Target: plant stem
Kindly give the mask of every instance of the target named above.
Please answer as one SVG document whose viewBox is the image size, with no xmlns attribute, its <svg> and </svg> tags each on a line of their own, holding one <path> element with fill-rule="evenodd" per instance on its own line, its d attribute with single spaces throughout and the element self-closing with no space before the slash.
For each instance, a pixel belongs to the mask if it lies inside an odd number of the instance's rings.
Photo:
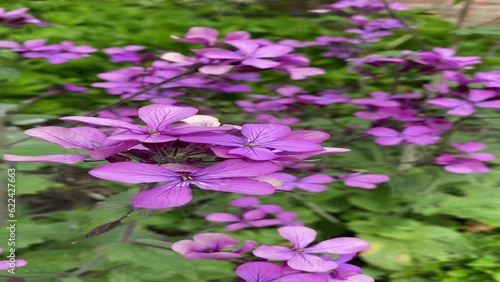
<svg viewBox="0 0 500 282">
<path fill-rule="evenodd" d="M 337 224 L 342 223 L 342 221 L 326 212 L 314 203 L 309 201 L 307 201 L 302 197 L 298 195 L 292 193 L 292 197 L 305 205 L 318 215 L 322 217 L 329 222 Z"/>
</svg>

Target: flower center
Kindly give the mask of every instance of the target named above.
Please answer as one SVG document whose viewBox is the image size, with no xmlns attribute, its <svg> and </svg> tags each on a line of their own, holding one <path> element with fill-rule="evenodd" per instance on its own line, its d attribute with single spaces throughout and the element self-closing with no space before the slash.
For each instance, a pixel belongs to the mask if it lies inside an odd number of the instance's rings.
<svg viewBox="0 0 500 282">
<path fill-rule="evenodd" d="M 161 133 L 156 130 L 152 129 L 150 129 L 149 131 L 148 129 L 148 134 L 151 135 L 160 135 Z"/>
<path fill-rule="evenodd" d="M 181 179 L 184 181 L 187 181 L 192 180 L 194 179 L 190 176 L 188 175 L 184 175 L 180 177 L 182 178 Z"/>
<path fill-rule="evenodd" d="M 245 144 L 244 145 L 244 146 L 251 147 L 255 147 L 256 145 L 252 143 L 247 143 Z"/>
</svg>

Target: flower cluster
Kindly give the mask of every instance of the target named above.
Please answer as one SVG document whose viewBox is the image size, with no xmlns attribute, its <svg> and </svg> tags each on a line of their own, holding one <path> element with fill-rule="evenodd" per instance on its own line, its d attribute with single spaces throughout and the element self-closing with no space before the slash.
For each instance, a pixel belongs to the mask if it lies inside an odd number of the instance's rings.
<svg viewBox="0 0 500 282">
<path fill-rule="evenodd" d="M 374 282 L 371 277 L 363 275 L 360 268 L 347 263 L 355 254 L 368 248 L 369 244 L 362 239 L 346 237 L 336 238 L 323 241 L 313 246 L 308 247 L 316 238 L 317 234 L 315 230 L 301 226 L 287 226 L 278 229 L 279 234 L 293 244 L 292 248 L 281 246 L 272 246 L 262 245 L 253 250 L 253 261 L 242 264 L 236 270 L 236 274 L 246 282 L 297 281 L 327 282 L 332 281 L 351 281 Z M 239 242 L 224 234 L 214 233 L 205 233 L 194 236 L 194 240 L 183 240 L 173 244 L 172 249 L 189 259 L 214 259 L 218 260 L 240 258 L 244 253 L 248 252 L 256 246 L 257 242 L 253 241 L 246 241 L 241 249 L 230 251 L 222 251 L 226 248 L 236 246 Z M 282 261 L 284 264 L 276 264 L 268 261 Z M 331 254 L 338 255 L 336 259 L 324 254 Z"/>
<path fill-rule="evenodd" d="M 38 26 L 49 26 L 54 25 L 36 18 L 26 12 L 30 9 L 26 8 L 21 8 L 7 12 L 4 8 L 0 7 L 0 25 L 4 25 L 13 28 L 21 28 L 26 25 L 32 24 Z"/>
<path fill-rule="evenodd" d="M 68 148 L 86 150 L 87 154 L 32 156 L 3 155 L 5 159 L 13 161 L 75 163 L 85 159 L 106 160 L 112 163 L 91 170 L 90 174 L 98 178 L 127 183 L 164 183 L 154 188 L 140 192 L 132 201 L 132 205 L 139 208 L 161 209 L 185 205 L 192 200 L 191 185 L 207 190 L 253 195 L 265 195 L 274 193 L 274 186 L 261 177 L 282 169 L 281 161 L 299 160 L 330 152 L 319 144 L 330 136 L 322 131 L 293 131 L 285 125 L 273 124 L 245 124 L 240 127 L 234 126 L 221 126 L 217 119 L 211 116 L 195 115 L 199 111 L 195 108 L 153 104 L 139 109 L 137 115 L 146 125 L 138 125 L 115 118 L 74 116 L 61 118 L 64 120 L 82 122 L 108 128 L 103 130 L 92 127 L 65 128 L 54 126 L 42 127 L 26 130 L 27 135 Z M 215 156 L 219 163 L 209 166 L 194 165 L 209 161 Z M 140 162 L 132 162 L 135 158 Z"/>
<path fill-rule="evenodd" d="M 98 50 L 90 46 L 76 46 L 72 41 L 63 41 L 58 44 L 45 45 L 47 40 L 43 39 L 35 39 L 33 40 L 29 40 L 23 43 L 19 43 L 11 41 L 0 41 L 0 48 L 10 48 L 10 52 L 20 53 L 23 57 L 30 58 L 41 58 L 45 59 L 52 64 L 60 64 L 65 63 L 69 60 L 83 58 L 89 56 L 88 54 Z"/>
<path fill-rule="evenodd" d="M 230 205 L 234 207 L 239 207 L 240 211 L 236 213 L 236 215 L 228 213 L 215 213 L 209 214 L 204 218 L 209 221 L 216 222 L 232 223 L 225 227 L 224 230 L 233 231 L 248 228 L 257 228 L 273 226 L 292 226 L 303 225 L 303 222 L 293 221 L 299 215 L 296 213 L 288 211 L 284 211 L 282 207 L 275 205 L 265 205 L 259 204 L 259 200 L 254 197 L 243 197 L 230 201 Z"/>
</svg>

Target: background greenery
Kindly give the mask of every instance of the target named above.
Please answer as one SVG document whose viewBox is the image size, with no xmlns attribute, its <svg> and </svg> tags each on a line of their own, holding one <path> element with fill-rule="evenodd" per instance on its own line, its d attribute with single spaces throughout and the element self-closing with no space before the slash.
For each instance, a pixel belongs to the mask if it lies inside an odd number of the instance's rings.
<svg viewBox="0 0 500 282">
<path fill-rule="evenodd" d="M 401 152 L 391 148 L 382 148 L 366 141 L 350 141 L 355 137 L 344 134 L 346 126 L 361 121 L 351 118 L 352 109 L 335 107 L 335 112 L 327 106 L 322 113 L 309 116 L 299 126 L 326 130 L 334 137 L 329 145 L 345 146 L 353 150 L 349 154 L 323 157 L 325 165 L 341 172 L 363 169 L 392 176 L 393 181 L 374 190 L 348 188 L 333 182 L 329 190 L 320 194 L 284 193 L 263 197 L 263 202 L 279 204 L 300 214 L 300 220 L 320 231 L 321 239 L 337 236 L 360 236 L 374 245 L 355 262 L 379 282 L 475 282 L 500 281 L 500 171 L 494 169 L 487 175 L 452 175 L 438 167 L 416 166 L 408 170 L 397 170 Z M 202 217 L 208 213 L 230 211 L 226 203 L 232 196 L 197 191 L 196 203 L 164 213 L 142 211 L 124 220 L 124 224 L 111 232 L 72 245 L 96 226 L 118 219 L 129 210 L 128 202 L 137 190 L 136 186 L 95 180 L 85 172 L 96 164 L 91 163 L 75 166 L 34 163 L 17 163 L 18 208 L 18 256 L 29 261 L 29 266 L 17 269 L 18 277 L 25 276 L 27 281 L 109 281 L 113 282 L 160 281 L 234 281 L 234 265 L 228 262 L 185 260 L 175 253 L 145 245 L 168 247 L 169 243 L 202 231 L 222 231 L 222 226 L 206 222 Z M 171 40 L 170 35 L 183 35 L 191 26 L 209 26 L 224 33 L 237 30 L 248 30 L 254 38 L 312 40 L 319 35 L 341 35 L 344 24 L 341 18 L 306 13 L 323 1 L 248 1 L 84 0 L 66 0 L 22 1 L 0 1 L 0 6 L 9 10 L 21 7 L 31 7 L 31 13 L 44 20 L 60 24 L 54 27 L 27 26 L 16 31 L 0 27 L 1 40 L 22 41 L 46 37 L 52 44 L 66 39 L 101 49 L 114 46 L 143 45 L 155 51 L 162 50 L 189 51 L 190 45 Z M 23 138 L 22 131 L 33 126 L 58 124 L 57 117 L 64 115 L 75 115 L 98 108 L 117 99 L 98 89 L 91 89 L 88 94 L 66 93 L 40 100 L 25 108 L 20 101 L 46 93 L 47 89 L 67 83 L 85 85 L 99 81 L 95 74 L 128 65 L 109 63 L 103 52 L 61 65 L 51 65 L 42 60 L 21 58 L 14 54 L 0 51 L 0 87 L 2 102 L 0 110 L 4 136 L 2 153 L 29 155 L 75 152 L 34 140 L 8 145 Z M 457 46 L 461 55 L 490 55 L 479 68 L 483 70 L 500 69 L 500 55 L 490 48 L 500 37 L 500 30 L 495 27 L 455 30 L 455 25 L 427 12 L 414 11 L 401 13 L 430 46 Z M 311 90 L 345 87 L 358 82 L 359 77 L 348 70 L 341 60 L 320 57 L 321 49 L 304 49 L 315 65 L 329 71 L 326 75 L 296 83 Z M 498 119 L 477 119 L 453 137 L 458 141 L 480 140 L 488 145 L 491 152 L 499 152 Z M 418 50 L 423 48 L 403 30 L 369 47 L 365 54 L 398 50 Z M 275 244 L 281 241 L 274 228 L 232 232 L 232 236 L 240 240 L 257 238 L 260 244 Z M 244 119 L 230 101 L 240 98 L 239 94 L 231 94 L 223 99 L 212 100 L 213 106 L 223 109 L 222 121 L 233 123 Z M 404 86 L 409 90 L 431 78 L 416 77 Z M 286 78 L 278 75 L 265 76 L 266 83 Z M 391 82 L 387 78 L 377 82 L 382 89 Z M 253 85 L 255 92 L 267 91 L 261 85 Z M 0 238 L 7 238 L 7 229 L 1 228 Z M 430 152 L 418 151 L 423 157 Z M 132 227 L 136 231 L 129 237 Z"/>
</svg>

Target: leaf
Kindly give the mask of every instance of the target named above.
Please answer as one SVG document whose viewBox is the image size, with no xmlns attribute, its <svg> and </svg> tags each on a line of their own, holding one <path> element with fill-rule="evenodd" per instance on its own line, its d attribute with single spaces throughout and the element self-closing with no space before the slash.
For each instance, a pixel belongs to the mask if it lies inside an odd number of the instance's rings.
<svg viewBox="0 0 500 282">
<path fill-rule="evenodd" d="M 430 225 L 424 223 L 409 219 L 385 216 L 373 216 L 366 220 L 359 220 L 348 223 L 348 226 L 353 230 L 359 233 L 360 237 L 370 242 L 371 246 L 367 251 L 362 252 L 361 256 L 371 264 L 389 270 L 400 270 L 410 265 L 418 265 L 419 262 L 426 261 L 439 261 L 472 250 L 470 244 L 460 233 L 445 227 Z"/>
</svg>

